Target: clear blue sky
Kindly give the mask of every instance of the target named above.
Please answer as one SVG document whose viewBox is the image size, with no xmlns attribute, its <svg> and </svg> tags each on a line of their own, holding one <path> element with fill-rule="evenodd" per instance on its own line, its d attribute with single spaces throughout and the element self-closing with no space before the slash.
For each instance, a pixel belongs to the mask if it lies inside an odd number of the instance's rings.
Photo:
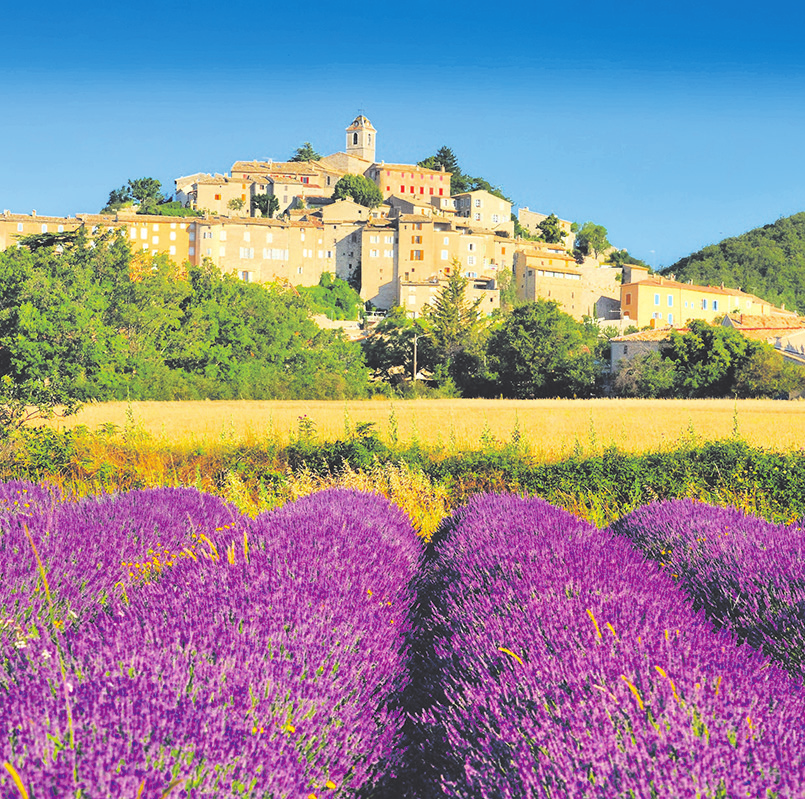
<svg viewBox="0 0 805 799">
<path fill-rule="evenodd" d="M 170 191 L 174 177 L 199 171 L 228 171 L 235 159 L 286 158 L 306 139 L 324 154 L 344 148 L 344 129 L 361 108 L 378 130 L 378 160 L 414 163 L 448 144 L 465 171 L 498 185 L 521 206 L 607 226 L 611 242 L 660 267 L 703 246 L 805 209 L 805 45 L 805 9 L 794 3 L 680 1 L 492 4 L 466 1 L 359 4 L 312 2 L 306 4 L 177 2 L 23 4 L 15 0 L 0 29 L 0 209 L 56 215 L 100 210 L 111 191 L 133 177 L 154 176 Z"/>
</svg>

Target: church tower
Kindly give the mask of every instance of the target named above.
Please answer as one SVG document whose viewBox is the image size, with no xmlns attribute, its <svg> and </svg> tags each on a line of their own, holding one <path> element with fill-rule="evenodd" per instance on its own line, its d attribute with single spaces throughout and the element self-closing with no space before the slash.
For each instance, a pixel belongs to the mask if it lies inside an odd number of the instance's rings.
<svg viewBox="0 0 805 799">
<path fill-rule="evenodd" d="M 346 154 L 366 160 L 371 163 L 375 163 L 376 137 L 376 131 L 370 122 L 363 114 L 359 114 L 346 130 Z"/>
</svg>

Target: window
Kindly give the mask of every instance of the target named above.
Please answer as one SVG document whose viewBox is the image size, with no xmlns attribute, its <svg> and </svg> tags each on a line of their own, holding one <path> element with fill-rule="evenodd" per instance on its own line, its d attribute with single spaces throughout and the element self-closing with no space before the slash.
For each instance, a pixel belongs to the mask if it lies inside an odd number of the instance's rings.
<svg viewBox="0 0 805 799">
<path fill-rule="evenodd" d="M 384 257 L 387 258 L 393 258 L 393 250 L 389 249 L 385 249 L 384 252 Z"/>
<path fill-rule="evenodd" d="M 219 246 L 219 257 L 225 257 L 226 251 L 226 250 L 225 246 Z"/>
<path fill-rule="evenodd" d="M 701 302 L 701 308 L 704 310 L 708 309 L 707 308 L 707 299 L 702 299 Z"/>
<path fill-rule="evenodd" d="M 17 230 L 18 232 L 22 232 L 23 230 L 23 223 L 19 222 L 18 224 L 17 222 Z"/>
<path fill-rule="evenodd" d="M 58 232 L 63 232 L 64 230 L 64 226 L 60 224 L 57 229 Z"/>
<path fill-rule="evenodd" d="M 672 325 L 673 323 L 673 315 L 672 313 L 668 313 L 667 317 L 668 323 Z"/>
<path fill-rule="evenodd" d="M 175 255 L 176 253 L 176 249 L 175 245 L 171 245 L 169 249 L 169 254 L 171 255 Z"/>
<path fill-rule="evenodd" d="M 130 238 L 135 239 L 136 239 L 137 235 L 137 233 L 136 229 L 132 228 L 131 228 L 129 232 L 130 234 Z"/>
<path fill-rule="evenodd" d="M 394 237 L 392 236 L 386 235 L 388 236 L 384 236 L 384 243 L 389 244 L 393 244 L 394 242 Z"/>
<path fill-rule="evenodd" d="M 240 277 L 242 281 L 246 282 L 250 282 L 250 272 L 246 271 L 241 271 L 240 273 Z"/>
<path fill-rule="evenodd" d="M 159 237 L 160 236 L 156 235 L 152 237 L 152 242 L 153 244 L 158 245 L 159 243 Z"/>
<path fill-rule="evenodd" d="M 475 251 L 475 243 L 473 242 L 468 242 L 468 250 L 471 252 Z"/>
<path fill-rule="evenodd" d="M 240 247 L 239 250 L 239 255 L 241 259 L 254 259 L 254 248 Z"/>
<path fill-rule="evenodd" d="M 499 220 L 499 215 L 495 214 L 493 214 L 491 218 L 492 222 L 495 223 L 499 223 L 500 219 Z"/>
<path fill-rule="evenodd" d="M 271 232 L 267 232 L 266 235 L 266 243 L 272 243 L 273 241 L 273 233 Z"/>
<path fill-rule="evenodd" d="M 448 260 L 448 250 L 447 250 L 442 249 L 440 254 L 441 260 Z"/>
<path fill-rule="evenodd" d="M 375 249 L 371 249 L 369 255 L 370 253 L 370 257 L 379 257 L 379 250 Z"/>
<path fill-rule="evenodd" d="M 476 208 L 480 208 L 481 206 L 481 200 L 480 198 L 476 198 L 475 201 L 475 206 Z"/>
<path fill-rule="evenodd" d="M 322 250 L 318 250 L 317 252 L 317 256 L 319 259 L 323 259 L 324 257 L 324 251 Z"/>
<path fill-rule="evenodd" d="M 220 232 L 220 236 L 219 237 L 221 241 L 225 241 L 227 238 L 227 231 L 222 229 Z"/>
<path fill-rule="evenodd" d="M 668 296 L 667 294 L 667 303 L 668 307 L 673 307 L 673 296 L 669 294 Z"/>
<path fill-rule="evenodd" d="M 303 274 L 303 267 L 299 266 L 301 267 L 297 267 L 297 274 Z"/>
<path fill-rule="evenodd" d="M 243 240 L 246 242 L 250 242 L 251 238 L 250 235 L 250 231 L 244 231 L 243 236 Z"/>
<path fill-rule="evenodd" d="M 359 133 L 355 132 L 353 134 L 353 145 L 357 145 L 358 143 L 358 134 Z"/>
<path fill-rule="evenodd" d="M 221 194 L 215 194 L 214 197 L 215 200 L 221 200 Z"/>
<path fill-rule="evenodd" d="M 468 256 L 467 259 L 467 264 L 470 266 L 474 266 L 476 261 L 475 256 Z"/>
<path fill-rule="evenodd" d="M 628 345 L 624 344 L 623 347 L 623 353 L 625 356 L 628 352 Z"/>
<path fill-rule="evenodd" d="M 307 176 L 303 176 L 301 179 L 301 183 L 303 184 L 307 184 L 309 183 L 309 179 Z"/>
<path fill-rule="evenodd" d="M 191 230 L 189 233 L 189 240 L 194 242 L 196 237 L 195 230 Z"/>
<path fill-rule="evenodd" d="M 203 231 L 202 234 L 202 238 L 206 239 L 210 239 L 214 236 L 213 235 L 212 231 Z"/>
<path fill-rule="evenodd" d="M 422 223 L 416 223 L 413 225 L 413 229 L 418 230 L 422 230 Z"/>
<path fill-rule="evenodd" d="M 715 300 L 715 298 L 712 302 L 712 309 L 713 311 L 717 311 L 718 309 L 718 300 Z"/>
<path fill-rule="evenodd" d="M 660 296 L 659 294 L 655 294 L 654 297 L 654 305 L 656 306 L 660 305 Z"/>
<path fill-rule="evenodd" d="M 169 237 L 171 241 L 175 241 L 176 239 L 176 233 L 175 231 L 171 231 L 169 235 Z"/>
<path fill-rule="evenodd" d="M 439 196 L 443 196 L 443 188 L 440 188 L 439 191 Z"/>
<path fill-rule="evenodd" d="M 478 274 L 474 271 L 467 271 L 464 275 L 468 278 L 476 278 Z"/>
<path fill-rule="evenodd" d="M 195 248 L 196 247 L 192 246 L 190 247 L 189 248 L 189 255 L 191 256 L 195 256 Z"/>
<path fill-rule="evenodd" d="M 400 189 L 401 194 L 404 194 L 405 192 L 405 186 L 401 184 Z"/>
<path fill-rule="evenodd" d="M 419 235 L 416 235 L 412 236 L 412 243 L 417 244 L 421 244 L 422 242 L 422 237 Z"/>
<path fill-rule="evenodd" d="M 443 243 L 444 245 L 448 245 L 449 243 L 449 237 L 445 236 L 444 238 L 443 236 Z"/>
<path fill-rule="evenodd" d="M 411 250 L 411 255 L 410 260 L 419 261 L 423 260 L 423 250 Z"/>
<path fill-rule="evenodd" d="M 631 303 L 631 294 L 629 293 L 627 293 L 625 297 L 625 304 L 627 304 L 627 305 Z"/>
</svg>

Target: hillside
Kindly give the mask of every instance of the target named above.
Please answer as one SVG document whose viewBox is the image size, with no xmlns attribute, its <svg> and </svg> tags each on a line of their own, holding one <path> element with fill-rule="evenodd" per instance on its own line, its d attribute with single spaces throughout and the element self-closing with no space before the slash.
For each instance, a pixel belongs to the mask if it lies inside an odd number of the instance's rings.
<svg viewBox="0 0 805 799">
<path fill-rule="evenodd" d="M 786 308 L 805 314 L 805 213 L 798 213 L 736 237 L 728 238 L 717 244 L 708 246 L 668 267 L 664 272 L 674 274 L 678 280 L 692 280 L 695 284 L 716 285 L 723 283 L 726 287 L 739 288 L 779 305 L 784 304 Z"/>
</svg>

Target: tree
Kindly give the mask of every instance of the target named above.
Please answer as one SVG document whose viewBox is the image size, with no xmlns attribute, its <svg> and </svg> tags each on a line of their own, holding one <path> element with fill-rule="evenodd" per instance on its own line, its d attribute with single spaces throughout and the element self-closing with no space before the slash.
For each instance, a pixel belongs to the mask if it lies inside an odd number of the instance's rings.
<svg viewBox="0 0 805 799">
<path fill-rule="evenodd" d="M 576 247 L 583 253 L 588 255 L 593 254 L 596 258 L 607 249 L 611 246 L 607 239 L 607 231 L 605 227 L 588 221 L 583 224 L 576 234 Z"/>
<path fill-rule="evenodd" d="M 242 198 L 233 198 L 228 201 L 227 206 L 229 209 L 237 212 L 243 209 L 245 202 Z"/>
<path fill-rule="evenodd" d="M 113 212 L 124 206 L 138 203 L 140 207 L 138 213 L 153 213 L 157 206 L 169 200 L 162 194 L 160 181 L 149 177 L 131 180 L 119 189 L 111 191 L 106 208 L 102 209 L 102 213 L 108 213 Z"/>
<path fill-rule="evenodd" d="M 275 195 L 266 193 L 264 194 L 255 194 L 252 198 L 252 213 L 259 211 L 263 217 L 269 218 L 273 218 L 275 214 L 279 209 L 279 200 Z"/>
<path fill-rule="evenodd" d="M 415 345 L 417 350 L 417 372 L 425 371 L 432 374 L 436 365 L 436 353 L 433 340 L 422 320 L 413 320 L 402 307 L 396 306 L 389 310 L 386 316 L 361 343 L 367 367 L 372 370 L 375 378 L 390 382 L 413 379 L 413 356 Z"/>
<path fill-rule="evenodd" d="M 744 364 L 748 354 L 749 342 L 736 329 L 720 326 L 712 326 L 702 320 L 692 320 L 688 325 L 688 332 L 683 334 L 672 331 L 669 343 L 662 354 L 674 362 L 676 373 L 676 391 L 679 396 L 696 398 L 701 397 L 726 397 L 735 394 L 736 374 Z"/>
<path fill-rule="evenodd" d="M 436 353 L 437 371 L 437 380 L 451 380 L 465 397 L 485 392 L 486 380 L 483 344 L 485 336 L 485 325 L 479 309 L 481 300 L 470 301 L 467 297 L 468 280 L 460 275 L 460 263 L 454 260 L 446 284 L 442 286 L 433 305 L 425 306 L 424 315 Z"/>
<path fill-rule="evenodd" d="M 495 391 L 507 397 L 522 399 L 568 396 L 593 396 L 597 391 L 603 368 L 596 356 L 597 337 L 593 329 L 577 322 L 561 310 L 555 301 L 539 299 L 535 302 L 515 308 L 504 320 L 502 324 L 489 338 L 487 349 L 490 369 L 497 377 Z"/>
<path fill-rule="evenodd" d="M 299 292 L 310 301 L 311 310 L 317 314 L 322 314 L 333 320 L 356 320 L 360 318 L 363 307 L 363 301 L 358 292 L 342 279 L 333 276 L 330 272 L 323 272 L 317 286 L 297 288 Z"/>
<path fill-rule="evenodd" d="M 626 250 L 620 250 L 614 249 L 608 256 L 605 263 L 613 265 L 620 268 L 627 264 L 647 267 L 651 270 L 650 265 L 632 255 Z"/>
<path fill-rule="evenodd" d="M 292 162 L 301 162 L 318 161 L 323 157 L 314 150 L 310 142 L 305 141 L 302 146 L 298 148 L 289 160 Z"/>
<path fill-rule="evenodd" d="M 673 360 L 665 359 L 659 352 L 653 351 L 645 354 L 621 360 L 616 370 L 613 381 L 613 391 L 618 397 L 659 398 L 673 397 L 675 393 L 675 368 Z"/>
<path fill-rule="evenodd" d="M 542 233 L 542 237 L 546 243 L 557 244 L 561 244 L 567 234 L 562 230 L 560 221 L 553 212 L 539 223 L 538 227 Z"/>
<path fill-rule="evenodd" d="M 336 184 L 332 195 L 334 199 L 351 199 L 357 203 L 366 207 L 373 208 L 379 206 L 384 200 L 380 189 L 374 182 L 362 175 L 346 174 Z"/>
</svg>

